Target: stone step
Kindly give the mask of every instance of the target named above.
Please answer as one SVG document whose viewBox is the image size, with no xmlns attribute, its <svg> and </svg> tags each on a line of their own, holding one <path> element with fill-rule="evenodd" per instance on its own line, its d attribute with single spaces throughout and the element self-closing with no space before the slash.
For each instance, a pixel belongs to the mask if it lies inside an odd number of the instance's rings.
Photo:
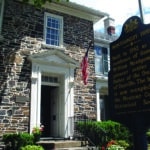
<svg viewBox="0 0 150 150">
<path fill-rule="evenodd" d="M 96 147 L 92 147 L 86 146 L 88 147 L 78 147 L 64 148 L 55 148 L 55 150 L 97 150 L 97 148 Z"/>
<path fill-rule="evenodd" d="M 88 144 L 87 141 L 82 141 L 68 140 L 61 140 L 57 141 L 53 140 L 50 140 L 46 141 L 40 141 L 36 143 L 43 146 L 45 150 L 58 149 L 64 149 L 75 148 L 79 148 L 77 149 L 81 148 L 80 149 L 84 147 L 82 146 L 86 146 Z"/>
</svg>

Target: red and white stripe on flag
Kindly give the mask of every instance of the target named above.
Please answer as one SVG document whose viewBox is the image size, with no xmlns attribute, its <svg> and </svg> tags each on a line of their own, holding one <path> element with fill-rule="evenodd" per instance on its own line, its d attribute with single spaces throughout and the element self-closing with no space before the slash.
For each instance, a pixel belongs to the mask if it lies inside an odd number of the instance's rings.
<svg viewBox="0 0 150 150">
<path fill-rule="evenodd" d="M 81 63 L 82 75 L 82 79 L 85 85 L 87 84 L 88 78 L 88 57 L 86 54 L 83 58 L 82 62 Z"/>
</svg>

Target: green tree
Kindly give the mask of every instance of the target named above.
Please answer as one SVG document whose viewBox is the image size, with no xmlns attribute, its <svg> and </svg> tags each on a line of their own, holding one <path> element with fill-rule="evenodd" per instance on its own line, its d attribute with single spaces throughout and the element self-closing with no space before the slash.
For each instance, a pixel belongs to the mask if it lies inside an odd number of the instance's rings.
<svg viewBox="0 0 150 150">
<path fill-rule="evenodd" d="M 54 1 L 54 2 L 60 2 L 61 0 L 32 0 L 35 6 L 37 6 L 37 7 L 41 7 L 42 5 L 45 4 L 46 2 L 51 2 Z M 26 2 L 26 3 L 31 0 L 23 0 L 23 2 Z M 69 2 L 69 0 L 65 0 L 66 2 Z M 62 0 L 63 1 L 63 0 Z"/>
</svg>

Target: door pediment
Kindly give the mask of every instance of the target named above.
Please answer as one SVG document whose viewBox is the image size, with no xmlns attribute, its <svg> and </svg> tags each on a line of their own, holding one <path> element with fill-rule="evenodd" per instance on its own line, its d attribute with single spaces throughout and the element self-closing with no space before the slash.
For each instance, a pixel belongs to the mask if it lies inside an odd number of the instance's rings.
<svg viewBox="0 0 150 150">
<path fill-rule="evenodd" d="M 74 88 L 72 83 L 74 83 L 74 72 L 76 67 L 79 67 L 79 62 L 70 57 L 66 54 L 63 53 L 63 51 L 55 50 L 50 50 L 52 51 L 47 51 L 36 54 L 33 54 L 28 57 L 29 61 L 31 61 L 32 65 L 31 81 L 31 101 L 30 108 L 31 106 L 30 125 L 30 133 L 31 133 L 34 126 L 40 126 L 40 123 L 43 122 L 41 118 L 41 113 L 43 110 L 41 109 L 42 99 L 42 98 L 47 100 L 50 101 L 51 98 L 54 99 L 54 98 L 51 94 L 50 97 L 52 98 L 47 97 L 47 99 L 44 97 L 45 95 L 50 94 L 50 89 L 46 89 L 49 91 L 43 95 L 41 93 L 46 91 L 45 87 L 44 89 L 41 88 L 42 85 L 51 86 L 53 90 L 51 92 L 57 97 L 55 100 L 57 99 L 57 104 L 56 101 L 51 103 L 53 108 L 56 108 L 53 110 L 49 106 L 47 111 L 52 110 L 51 112 L 52 118 L 54 124 L 49 124 L 55 128 L 51 127 L 51 131 L 49 132 L 53 137 L 53 133 L 57 136 L 63 137 L 67 137 L 71 136 L 73 132 L 71 126 L 71 121 L 68 121 L 69 118 L 70 120 L 70 116 L 74 116 Z M 41 80 L 44 75 L 47 79 L 45 80 Z M 49 120 L 45 120 L 46 124 L 50 121 Z M 54 89 L 58 88 L 56 93 Z M 48 105 L 48 103 L 44 103 L 44 105 Z M 54 80 L 56 76 L 57 80 Z M 57 110 L 61 110 L 62 111 L 57 111 Z M 55 119 L 55 118 L 59 118 L 60 119 Z M 52 132 L 53 129 L 54 132 Z M 54 106 L 55 103 L 55 107 Z"/>
<path fill-rule="evenodd" d="M 74 68 L 79 66 L 79 62 L 78 62 L 72 58 L 68 55 L 67 55 L 62 52 L 57 50 L 52 50 L 54 51 L 48 51 L 36 54 L 30 55 L 28 58 L 30 61 L 35 63 L 48 65 L 61 66 L 67 67 L 68 66 Z"/>
</svg>

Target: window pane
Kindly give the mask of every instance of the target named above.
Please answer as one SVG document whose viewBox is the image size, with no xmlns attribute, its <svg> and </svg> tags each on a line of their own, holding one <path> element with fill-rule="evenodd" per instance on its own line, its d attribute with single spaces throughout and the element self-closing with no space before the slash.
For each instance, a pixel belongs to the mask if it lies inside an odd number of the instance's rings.
<svg viewBox="0 0 150 150">
<path fill-rule="evenodd" d="M 46 44 L 50 44 L 50 40 L 48 39 L 46 39 Z"/>
<path fill-rule="evenodd" d="M 95 54 L 95 72 L 97 73 L 104 74 L 108 73 L 108 52 L 107 48 L 96 45 L 94 46 Z"/>
<path fill-rule="evenodd" d="M 50 34 L 47 34 L 46 38 L 49 39 L 50 39 Z"/>
<path fill-rule="evenodd" d="M 107 48 L 102 47 L 104 48 L 102 48 L 103 56 L 103 63 L 104 73 L 108 73 L 108 52 Z"/>
<path fill-rule="evenodd" d="M 95 72 L 98 73 L 102 73 L 102 59 L 101 61 L 102 58 L 101 57 L 97 57 L 96 59 L 95 57 Z"/>
<path fill-rule="evenodd" d="M 55 45 L 54 39 L 53 41 L 52 39 L 50 44 L 52 45 Z"/>
<path fill-rule="evenodd" d="M 55 25 L 55 28 L 59 29 L 57 28 L 59 28 L 59 24 L 57 22 Z"/>
<path fill-rule="evenodd" d="M 102 54 L 102 50 L 100 46 L 96 46 L 95 44 L 94 48 L 96 57 L 97 56 L 103 55 Z"/>
<path fill-rule="evenodd" d="M 60 42 L 60 37 L 61 31 L 60 33 L 61 27 L 60 29 L 61 24 L 61 21 L 59 17 L 58 19 L 56 15 L 56 19 L 54 16 L 48 16 L 47 19 L 46 34 L 46 44 L 54 45 L 59 46 Z"/>
<path fill-rule="evenodd" d="M 100 113 L 101 117 L 100 115 L 101 120 L 105 120 L 105 106 L 104 99 L 100 99 Z"/>
<path fill-rule="evenodd" d="M 107 48 L 102 48 L 103 55 L 103 59 L 106 60 L 108 60 L 108 55 Z"/>
<path fill-rule="evenodd" d="M 108 61 L 105 61 L 103 62 L 104 66 L 103 64 L 104 68 L 104 71 L 105 73 L 108 72 Z"/>
<path fill-rule="evenodd" d="M 47 29 L 47 34 L 50 34 L 51 32 L 51 31 L 48 27 Z"/>
<path fill-rule="evenodd" d="M 55 34 L 55 30 L 53 29 L 51 29 L 51 33 L 50 31 L 51 35 L 53 35 Z"/>
<path fill-rule="evenodd" d="M 51 36 L 51 40 L 54 39 L 55 36 L 52 34 Z"/>
</svg>

